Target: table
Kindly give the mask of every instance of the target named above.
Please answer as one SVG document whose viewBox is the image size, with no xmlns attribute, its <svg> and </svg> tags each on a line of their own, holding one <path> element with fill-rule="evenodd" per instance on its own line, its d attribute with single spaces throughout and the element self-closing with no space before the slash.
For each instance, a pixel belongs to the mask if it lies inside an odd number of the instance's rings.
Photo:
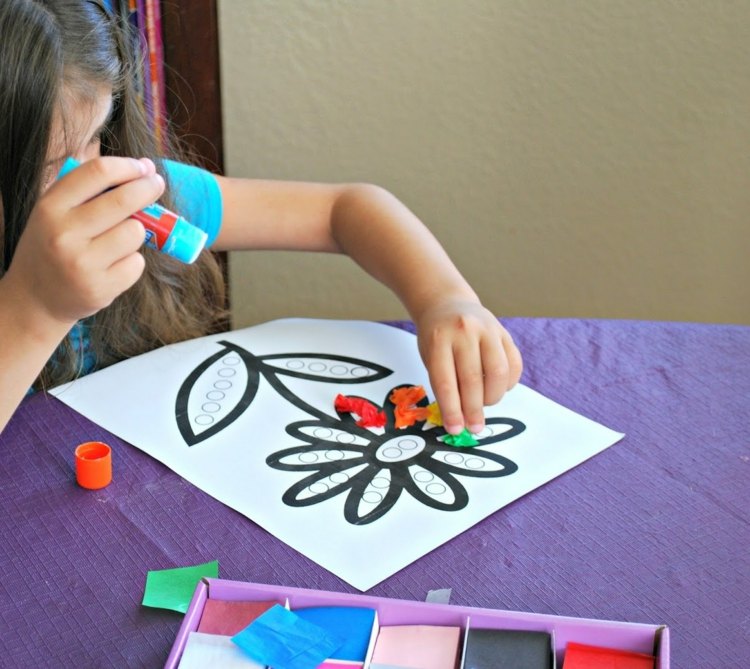
<svg viewBox="0 0 750 669">
<path fill-rule="evenodd" d="M 741 326 L 622 321 L 515 318 L 503 320 L 525 354 L 524 383 L 556 401 L 627 435 L 621 442 L 496 513 L 368 591 L 368 595 L 423 600 L 430 589 L 451 588 L 454 604 L 670 625 L 673 667 L 740 667 L 750 661 L 750 328 Z M 243 517 L 188 483 L 161 464 L 92 423 L 50 396 L 41 393 L 25 400 L 0 438 L 1 533 L 0 667 L 159 667 L 164 663 L 181 621 L 181 614 L 140 606 L 147 571 L 219 560 L 222 578 L 349 592 L 354 589 Z M 104 440 L 114 448 L 114 483 L 101 491 L 85 491 L 74 484 L 73 447 L 86 440 Z"/>
</svg>

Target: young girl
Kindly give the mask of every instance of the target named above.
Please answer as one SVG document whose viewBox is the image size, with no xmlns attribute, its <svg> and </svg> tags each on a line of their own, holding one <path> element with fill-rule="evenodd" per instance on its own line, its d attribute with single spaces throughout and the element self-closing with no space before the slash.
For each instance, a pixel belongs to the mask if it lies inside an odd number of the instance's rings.
<svg viewBox="0 0 750 669">
<path fill-rule="evenodd" d="M 203 252 L 194 265 L 184 265 L 143 246 L 145 228 L 130 215 L 158 200 L 207 232 L 213 250 L 292 249 L 347 253 L 365 270 L 391 288 L 402 301 L 417 327 L 419 348 L 448 432 L 483 429 L 483 405 L 493 404 L 520 379 L 521 357 L 509 334 L 484 307 L 432 235 L 408 209 L 384 189 L 366 184 L 334 185 L 223 178 L 159 156 L 134 89 L 134 67 L 126 33 L 97 0 L 2 0 L 0 7 L 0 258 L 0 431 L 30 388 L 47 388 L 158 346 L 206 334 L 221 319 L 224 290 L 221 273 L 211 252 Z M 68 155 L 83 165 L 57 181 L 56 175 Z"/>
</svg>

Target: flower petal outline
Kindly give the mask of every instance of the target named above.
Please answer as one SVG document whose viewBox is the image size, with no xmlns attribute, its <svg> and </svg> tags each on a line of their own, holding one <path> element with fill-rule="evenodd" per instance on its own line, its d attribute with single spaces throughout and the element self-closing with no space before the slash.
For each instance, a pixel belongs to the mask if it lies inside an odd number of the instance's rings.
<svg viewBox="0 0 750 669">
<path fill-rule="evenodd" d="M 256 359 L 249 351 L 231 342 L 223 340 L 216 342 L 224 347 L 206 359 L 189 374 L 178 390 L 175 402 L 175 416 L 179 431 L 188 446 L 192 446 L 213 436 L 233 423 L 251 404 L 258 390 L 260 376 L 257 368 Z M 216 362 L 225 356 L 229 352 L 234 352 L 240 357 L 246 369 L 247 375 L 247 384 L 239 400 L 232 410 L 220 420 L 198 434 L 193 430 L 188 412 L 188 404 L 191 390 L 203 374 Z"/>
</svg>

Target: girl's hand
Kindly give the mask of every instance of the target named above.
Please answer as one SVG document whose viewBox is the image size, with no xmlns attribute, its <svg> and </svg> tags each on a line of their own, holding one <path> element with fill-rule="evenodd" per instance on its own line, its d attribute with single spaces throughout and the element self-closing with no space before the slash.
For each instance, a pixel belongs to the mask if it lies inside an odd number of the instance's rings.
<svg viewBox="0 0 750 669">
<path fill-rule="evenodd" d="M 480 432 L 484 426 L 483 406 L 494 404 L 519 381 L 522 371 L 521 355 L 509 334 L 489 311 L 476 301 L 458 299 L 443 301 L 423 311 L 416 321 L 419 349 L 428 371 L 432 388 L 441 411 L 445 429 L 452 434 L 457 434 L 465 427 L 474 433 Z"/>
<path fill-rule="evenodd" d="M 144 258 L 138 251 L 144 241 L 145 231 L 142 224 L 129 216 L 158 199 L 164 189 L 164 182 L 151 161 L 112 157 L 91 159 L 52 185 L 39 199 L 30 216 L 4 280 L 26 306 L 42 317 L 51 318 L 54 322 L 71 324 L 102 309 L 137 281 L 144 269 Z"/>
</svg>

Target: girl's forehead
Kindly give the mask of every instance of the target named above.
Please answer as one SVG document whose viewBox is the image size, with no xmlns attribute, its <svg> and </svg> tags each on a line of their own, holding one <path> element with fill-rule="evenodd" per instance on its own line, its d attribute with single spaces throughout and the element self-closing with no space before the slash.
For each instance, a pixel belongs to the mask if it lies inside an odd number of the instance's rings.
<svg viewBox="0 0 750 669">
<path fill-rule="evenodd" d="M 53 115 L 50 139 L 50 157 L 53 159 L 73 153 L 90 140 L 109 118 L 112 108 L 113 97 L 111 88 L 105 87 L 100 87 L 91 95 L 81 95 L 71 90 L 63 89 Z"/>
</svg>

